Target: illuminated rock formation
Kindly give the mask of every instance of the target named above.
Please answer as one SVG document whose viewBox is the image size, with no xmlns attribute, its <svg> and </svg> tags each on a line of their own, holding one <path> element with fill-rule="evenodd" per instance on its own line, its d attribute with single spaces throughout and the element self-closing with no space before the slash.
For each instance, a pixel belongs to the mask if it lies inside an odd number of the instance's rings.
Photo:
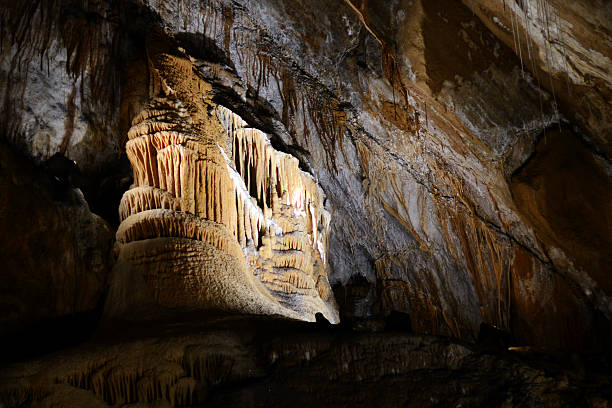
<svg viewBox="0 0 612 408">
<path fill-rule="evenodd" d="M 205 100 L 204 106 L 210 113 L 202 112 L 199 104 L 193 117 L 173 91 L 167 91 L 170 96 L 153 98 L 149 106 L 137 115 L 129 132 L 126 150 L 134 171 L 134 185 L 124 195 L 119 208 L 121 223 L 117 232 L 120 254 L 107 307 L 107 316 L 147 315 L 156 310 L 179 307 L 189 310 L 214 309 L 263 314 L 277 314 L 310 321 L 319 312 L 332 322 L 338 322 L 338 315 L 327 277 L 328 267 L 327 255 L 330 215 L 324 208 L 322 191 L 312 177 L 299 169 L 297 158 L 274 149 L 265 133 L 249 126 L 244 120 L 227 108 Z"/>
</svg>

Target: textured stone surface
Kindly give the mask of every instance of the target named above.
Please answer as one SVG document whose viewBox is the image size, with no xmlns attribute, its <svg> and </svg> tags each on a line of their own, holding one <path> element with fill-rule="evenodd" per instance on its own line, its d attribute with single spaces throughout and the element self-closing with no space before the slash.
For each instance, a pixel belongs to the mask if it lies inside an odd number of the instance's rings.
<svg viewBox="0 0 612 408">
<path fill-rule="evenodd" d="M 134 335 L 141 329 L 125 328 L 122 336 L 114 335 L 49 357 L 5 367 L 0 371 L 0 401 L 7 406 L 143 406 L 156 407 L 179 406 L 305 406 L 455 407 L 460 406 L 546 407 L 606 407 L 610 398 L 610 378 L 603 364 L 578 357 L 573 358 L 534 353 L 514 352 L 501 355 L 481 352 L 477 349 L 436 337 L 412 335 L 394 332 L 367 334 L 324 330 L 303 324 L 249 317 L 217 317 L 197 325 L 174 322 L 170 325 Z"/>
<path fill-rule="evenodd" d="M 520 341 L 556 347 L 589 347 L 603 344 L 587 334 L 610 319 L 610 293 L 592 278 L 588 269 L 574 270 L 569 266 L 572 256 L 544 242 L 538 226 L 523 215 L 509 187 L 510 176 L 531 157 L 539 136 L 562 119 L 554 98 L 521 68 L 520 56 L 493 35 L 467 8 L 456 2 L 396 2 L 385 5 L 343 3 L 320 19 L 310 8 L 295 8 L 276 0 L 257 7 L 211 2 L 207 6 L 183 2 L 180 11 L 167 2 L 152 3 L 180 38 L 201 34 L 215 41 L 225 63 L 233 66 L 238 78 L 202 63 L 201 70 L 237 92 L 235 105 L 249 104 L 249 92 L 239 92 L 246 87 L 270 105 L 268 125 L 277 128 L 278 138 L 307 163 L 328 196 L 332 213 L 329 259 L 333 267 L 332 282 L 343 284 L 355 274 L 376 282 L 376 291 L 359 311 L 366 315 L 395 309 L 413 314 L 414 330 L 472 338 L 482 320 L 513 332 Z M 543 329 L 541 317 L 533 310 L 562 310 L 572 304 L 563 315 L 571 324 Z M 559 281 L 563 295 L 551 296 L 551 281 Z M 198 56 L 198 42 L 185 42 L 186 51 Z M 527 283 L 522 279 L 530 279 L 530 297 L 516 296 Z M 605 173 L 610 166 L 605 159 L 596 161 Z M 596 219 L 588 219 L 584 224 L 595 225 Z M 601 180 L 609 186 L 609 176 Z M 448 37 L 458 39 L 449 45 Z"/>
<path fill-rule="evenodd" d="M 38 10 L 39 2 L 3 9 L 4 29 L 23 28 L 19 36 L 4 35 L 5 113 L 40 120 L 46 116 L 41 108 L 70 96 L 66 80 L 56 80 L 59 91 L 44 97 L 44 83 L 33 78 L 64 76 L 60 68 L 47 75 L 35 57 L 44 49 L 52 61 L 66 59 L 69 78 L 107 78 L 104 68 L 121 66 L 120 96 L 100 95 L 94 117 L 116 123 L 106 135 L 112 143 L 83 143 L 102 157 L 129 138 L 130 121 L 156 97 L 173 92 L 197 95 L 203 89 L 177 89 L 188 81 L 204 85 L 214 106 L 222 105 L 268 135 L 274 149 L 293 154 L 323 190 L 331 217 L 328 256 L 330 282 L 341 287 L 365 278 L 363 289 L 351 291 L 352 304 L 343 306 L 347 316 L 377 317 L 393 310 L 410 313 L 413 330 L 473 339 L 483 321 L 512 333 L 519 342 L 555 348 L 600 348 L 609 343 L 612 311 L 607 268 L 601 262 L 608 255 L 610 167 L 609 157 L 610 11 L 608 2 L 577 5 L 545 0 L 525 2 L 495 1 L 336 1 L 315 0 L 299 7 L 290 1 L 160 0 L 109 3 L 55 0 L 44 13 Z M 158 191 L 140 191 L 125 199 L 136 205 L 153 205 L 175 212 L 178 202 Z M 37 156 L 36 136 L 6 125 L 7 138 Z M 19 99 L 14 83 L 23 84 L 50 104 L 40 104 L 31 97 Z M 115 81 L 107 87 L 86 87 L 70 105 L 83 106 L 88 89 L 116 89 Z M 185 106 L 189 114 L 212 115 L 201 102 Z M 593 197 L 559 205 L 565 194 Z M 22 23 L 23 18 L 43 22 L 44 31 Z M 98 28 L 104 32 L 99 42 L 86 45 Z M 34 63 L 20 64 L 19 51 L 31 56 Z M 71 109 L 54 108 L 56 118 L 67 117 Z M 87 10 L 60 20 L 62 10 Z M 586 192 L 576 179 L 594 180 Z M 92 32 L 75 23 L 91 20 Z M 157 133 L 173 131 L 158 124 Z M 53 46 L 40 38 L 57 38 Z M 23 66 L 33 71 L 26 79 Z M 56 135 L 52 146 L 62 145 Z M 580 160 L 567 157 L 573 151 Z"/>
<path fill-rule="evenodd" d="M 9 336 L 20 330 L 34 326 L 46 320 L 91 311 L 99 305 L 106 290 L 107 280 L 114 258 L 112 253 L 113 237 L 108 224 L 90 211 L 80 191 L 71 188 L 67 182 L 50 176 L 11 149 L 0 144 L 0 223 L 3 229 L 0 238 L 2 266 L 0 270 L 0 307 L 2 311 L 0 322 L 0 336 Z"/>
<path fill-rule="evenodd" d="M 279 0 L 33 0 L 0 3 L 0 139 L 12 148 L 0 147 L 0 339 L 11 341 L 0 358 L 0 406 L 115 406 L 132 407 L 207 406 L 610 407 L 612 399 L 609 354 L 612 337 L 612 288 L 609 263 L 612 247 L 612 167 L 610 162 L 611 2 L 563 2 L 559 0 L 313 0 L 302 2 Z M 85 319 L 61 320 L 85 312 Z M 318 320 L 312 325 L 287 319 Z M 111 222 L 115 231 L 91 211 Z"/>
<path fill-rule="evenodd" d="M 100 171 L 104 164 L 118 156 L 120 148 L 118 134 L 119 111 L 111 107 L 119 104 L 119 71 L 111 58 L 121 17 L 105 5 L 76 1 L 37 1 L 31 2 L 3 2 L 1 13 L 3 23 L 2 34 L 3 49 L 0 70 L 0 90 L 3 96 L 1 107 L 3 125 L 1 132 L 2 137 L 26 152 L 37 161 L 44 161 L 58 152 L 73 160 L 85 172 Z"/>
<path fill-rule="evenodd" d="M 555 101 L 568 117 L 583 129 L 586 135 L 609 160 L 612 153 L 611 137 L 612 131 L 609 115 L 612 92 L 612 40 L 610 36 L 610 22 L 612 18 L 612 5 L 606 1 L 568 3 L 555 0 L 537 1 L 489 1 L 467 0 L 463 1 L 498 38 L 514 50 L 526 71 L 530 71 L 539 85 L 552 94 Z"/>
<path fill-rule="evenodd" d="M 264 132 L 248 125 L 241 117 L 224 107 L 213 103 L 211 85 L 192 73 L 196 69 L 186 55 L 165 48 L 162 42 L 148 49 L 150 70 L 157 76 L 150 92 L 151 103 L 133 118 L 126 150 L 134 171 L 134 186 L 124 195 L 119 210 L 122 221 L 117 233 L 120 254 L 106 308 L 108 318 L 118 318 L 128 312 L 131 319 L 150 314 L 156 305 L 168 308 L 215 309 L 266 314 L 278 314 L 314 322 L 316 313 L 320 313 L 333 323 L 339 323 L 337 307 L 327 278 L 329 215 L 323 204 L 323 192 L 310 175 L 300 170 L 296 157 L 275 150 Z"/>
</svg>

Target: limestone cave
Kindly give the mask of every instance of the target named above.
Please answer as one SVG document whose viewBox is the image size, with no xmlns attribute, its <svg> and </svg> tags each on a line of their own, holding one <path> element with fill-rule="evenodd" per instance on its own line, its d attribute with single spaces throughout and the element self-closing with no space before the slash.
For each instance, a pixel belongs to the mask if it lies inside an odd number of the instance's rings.
<svg viewBox="0 0 612 408">
<path fill-rule="evenodd" d="M 0 342 L 0 408 L 50 407 L 563 407 L 612 408 L 612 135 L 612 0 L 0 0 Z"/>
</svg>

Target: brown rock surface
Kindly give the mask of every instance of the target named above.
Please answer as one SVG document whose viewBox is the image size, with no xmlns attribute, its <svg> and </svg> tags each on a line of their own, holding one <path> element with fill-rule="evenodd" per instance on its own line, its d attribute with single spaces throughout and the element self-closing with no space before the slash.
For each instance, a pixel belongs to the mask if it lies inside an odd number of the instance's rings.
<svg viewBox="0 0 612 408">
<path fill-rule="evenodd" d="M 604 407 L 610 397 L 610 378 L 601 361 L 517 351 L 500 355 L 484 353 L 476 348 L 434 337 L 387 332 L 375 334 L 322 330 L 311 324 L 294 323 L 266 318 L 210 316 L 197 324 L 174 321 L 167 325 L 146 329 L 131 327 L 81 346 L 46 358 L 11 365 L 0 370 L 0 401 L 7 406 L 120 406 L 124 407 L 211 406 L 250 406 L 254 407 L 285 406 L 307 407 L 318 406 L 352 407 L 357 406 L 410 407 L 502 406 L 525 407 Z"/>
<path fill-rule="evenodd" d="M 574 122 L 579 125 L 601 152 L 609 161 L 612 153 L 612 130 L 609 115 L 612 92 L 612 40 L 610 36 L 610 22 L 612 18 L 612 5 L 607 1 L 577 2 L 565 2 L 557 0 L 529 1 L 493 1 L 465 0 L 464 2 L 493 33 L 519 56 L 524 69 L 533 75 L 538 84 L 550 92 L 561 110 Z"/>
<path fill-rule="evenodd" d="M 375 327 L 392 311 L 409 314 L 414 331 L 474 340 L 482 322 L 511 333 L 521 343 L 560 349 L 605 349 L 611 340 L 612 302 L 607 256 L 610 250 L 609 219 L 610 5 L 606 2 L 566 4 L 556 0 L 520 1 L 336 1 L 314 0 L 299 7 L 287 0 L 246 1 L 208 0 L 99 1 L 57 0 L 2 5 L 2 137 L 20 147 L 36 161 L 60 151 L 83 167 L 115 172 L 108 158 L 124 147 L 134 169 L 134 184 L 120 204 L 122 246 L 164 238 L 152 245 L 157 251 L 192 239 L 208 260 L 218 253 L 233 257 L 225 263 L 233 277 L 283 309 L 310 317 L 321 309 L 337 316 L 328 281 L 339 289 L 359 280 L 359 288 L 346 288 L 351 307 L 341 305 L 348 318 L 362 318 Z M 150 275 L 150 298 L 191 308 L 199 302 L 198 279 L 187 279 L 188 297 L 163 293 Z M 121 265 L 143 261 L 137 285 L 169 259 L 148 269 L 146 251 L 138 255 L 126 250 Z M 130 290 L 118 284 L 120 299 L 129 299 Z M 180 265 L 193 265 L 181 257 Z"/>
<path fill-rule="evenodd" d="M 612 341 L 612 281 L 608 262 L 612 249 L 612 172 L 610 143 L 612 11 L 609 1 L 511 0 L 311 0 L 305 3 L 285 0 L 35 0 L 0 3 L 0 138 L 28 156 L 22 159 L 3 146 L 0 151 L 0 337 L 13 341 L 15 363 L 0 370 L 0 406 L 264 406 L 565 406 L 606 407 L 610 405 L 609 356 L 589 352 L 608 352 Z M 53 355 L 31 357 L 59 347 L 28 346 L 59 332 L 77 344 L 99 324 L 105 329 L 93 341 Z M 64 333 L 59 319 L 89 312 L 89 324 Z M 507 352 L 512 345 L 546 349 L 549 353 L 517 351 Z M 105 298 L 105 321 L 98 321 L 96 306 Z M 283 319 L 317 320 L 316 329 Z M 113 231 L 88 209 L 103 215 L 117 230 Z M 340 316 L 345 324 L 342 330 L 329 327 Z M 220 316 L 221 310 L 250 316 Z M 115 264 L 107 292 L 107 270 Z"/>
<path fill-rule="evenodd" d="M 90 212 L 80 190 L 71 188 L 67 180 L 51 176 L 5 145 L 0 145 L 0 223 L 2 230 L 0 237 L 1 258 L 0 277 L 0 305 L 1 311 L 0 336 L 9 336 L 46 320 L 91 311 L 98 307 L 106 290 L 107 280 L 114 258 L 112 252 L 113 239 L 112 232 L 106 222 Z"/>
</svg>

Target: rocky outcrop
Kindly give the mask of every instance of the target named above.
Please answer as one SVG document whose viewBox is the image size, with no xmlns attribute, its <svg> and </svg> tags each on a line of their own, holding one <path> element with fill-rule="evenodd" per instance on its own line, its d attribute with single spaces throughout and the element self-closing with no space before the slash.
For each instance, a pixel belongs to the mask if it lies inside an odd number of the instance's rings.
<svg viewBox="0 0 612 408">
<path fill-rule="evenodd" d="M 556 0 L 357 0 L 297 2 L 285 0 L 31 0 L 0 4 L 0 196 L 0 338 L 10 342 L 0 357 L 0 406 L 95 406 L 399 406 L 608 407 L 612 399 L 609 354 L 612 337 L 612 284 L 607 263 L 612 253 L 612 169 L 610 160 L 611 10 L 609 1 L 563 2 Z"/>
<path fill-rule="evenodd" d="M 513 333 L 519 342 L 557 347 L 597 347 L 600 342 L 588 333 L 597 330 L 609 337 L 610 294 L 583 268 L 572 270 L 563 249 L 548 245 L 538 227 L 524 215 L 510 186 L 512 175 L 530 158 L 540 138 L 555 137 L 550 127 L 562 126 L 563 114 L 553 96 L 531 79 L 518 57 L 465 7 L 457 3 L 398 2 L 380 8 L 367 2 L 346 2 L 319 20 L 309 8 L 298 10 L 281 1 L 268 2 L 258 9 L 218 1 L 200 5 L 184 1 L 179 12 L 161 2 L 153 4 L 197 62 L 201 74 L 211 79 L 214 92 L 247 112 L 265 101 L 267 109 L 257 108 L 257 118 L 276 131 L 276 140 L 296 152 L 309 167 L 326 192 L 332 212 L 329 256 L 332 282 L 343 286 L 352 276 L 362 275 L 376 287 L 370 298 L 361 300 L 359 310 L 367 316 L 397 310 L 411 314 L 414 330 L 473 339 L 483 321 Z M 198 34 L 215 41 L 218 65 L 199 60 Z M 560 311 L 569 324 L 564 327 L 546 324 Z M 556 282 L 558 296 L 550 296 L 550 282 Z M 593 227 L 598 220 L 589 218 L 583 222 Z M 605 173 L 606 160 L 596 161 Z M 448 38 L 460 39 L 449 46 Z"/>
<path fill-rule="evenodd" d="M 0 270 L 0 306 L 2 311 L 0 323 L 0 336 L 7 339 L 25 329 L 41 325 L 46 321 L 92 311 L 100 306 L 106 291 L 107 279 L 114 261 L 112 250 L 113 240 L 112 231 L 106 222 L 91 212 L 80 191 L 71 187 L 69 181 L 56 171 L 58 164 L 47 163 L 43 168 L 35 168 L 28 160 L 4 145 L 0 145 L 0 223 L 4 231 L 0 235 L 0 246 L 2 250 L 2 266 Z M 45 334 L 50 343 L 54 335 Z M 59 175 L 52 177 L 47 172 Z"/>
<path fill-rule="evenodd" d="M 1 137 L 25 152 L 36 161 L 43 161 L 58 153 L 74 160 L 82 171 L 88 174 L 104 171 L 104 165 L 117 157 L 120 151 L 120 140 L 117 136 L 119 124 L 119 110 L 114 108 L 119 104 L 120 71 L 117 66 L 118 43 L 126 41 L 124 29 L 119 29 L 122 17 L 110 8 L 80 0 L 36 1 L 30 2 L 4 2 L 0 10 L 2 53 L 0 72 L 0 91 L 3 95 L 0 110 L 2 121 Z"/>
</svg>

